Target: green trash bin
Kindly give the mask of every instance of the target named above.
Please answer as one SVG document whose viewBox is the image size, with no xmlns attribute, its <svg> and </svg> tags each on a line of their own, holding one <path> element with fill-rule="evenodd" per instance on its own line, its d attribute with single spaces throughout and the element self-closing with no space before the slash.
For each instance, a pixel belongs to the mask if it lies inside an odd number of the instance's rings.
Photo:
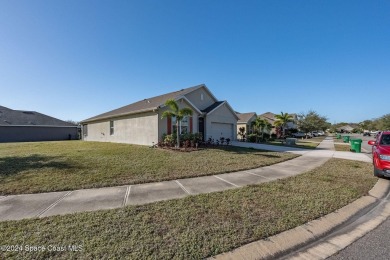
<svg viewBox="0 0 390 260">
<path fill-rule="evenodd" d="M 354 151 L 355 149 L 355 143 L 352 141 L 354 140 L 351 136 L 349 140 L 350 146 L 350 151 Z"/>
<path fill-rule="evenodd" d="M 353 138 L 352 143 L 354 149 L 353 150 L 357 153 L 361 153 L 361 147 L 362 139 L 354 139 Z"/>
<path fill-rule="evenodd" d="M 341 139 L 341 135 L 339 134 L 337 134 L 336 138 L 339 139 Z"/>
<path fill-rule="evenodd" d="M 344 143 L 348 143 L 349 141 L 350 136 L 343 136 L 343 141 Z"/>
</svg>

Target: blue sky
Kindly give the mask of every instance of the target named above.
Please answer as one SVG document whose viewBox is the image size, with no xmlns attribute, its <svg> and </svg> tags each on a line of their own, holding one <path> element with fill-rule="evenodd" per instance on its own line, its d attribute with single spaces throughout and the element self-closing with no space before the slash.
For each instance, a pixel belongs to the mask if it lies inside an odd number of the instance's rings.
<svg viewBox="0 0 390 260">
<path fill-rule="evenodd" d="M 14 109 L 33 110 L 66 120 L 70 119 L 78 121 L 146 98 L 204 83 L 221 100 L 227 100 L 235 110 L 242 112 L 306 112 L 310 109 L 328 117 L 331 123 L 343 121 L 356 122 L 381 116 L 390 112 L 389 102 L 382 94 L 390 92 L 390 1 L 226 1 L 187 0 L 141 1 L 25 1 L 1 0 L 0 6 L 0 105 Z"/>
</svg>

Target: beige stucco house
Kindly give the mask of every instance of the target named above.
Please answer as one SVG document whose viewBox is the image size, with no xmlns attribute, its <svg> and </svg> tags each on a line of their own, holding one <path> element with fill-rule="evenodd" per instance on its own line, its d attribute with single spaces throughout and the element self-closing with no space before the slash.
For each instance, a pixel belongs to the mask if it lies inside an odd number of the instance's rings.
<svg viewBox="0 0 390 260">
<path fill-rule="evenodd" d="M 271 112 L 265 112 L 267 113 L 260 114 L 259 117 L 266 120 L 266 121 L 270 123 L 273 127 L 269 133 L 275 134 L 275 120 L 276 122 L 275 114 Z M 293 113 L 289 115 L 293 116 L 292 117 L 293 122 L 288 122 L 287 125 L 287 129 L 297 129 L 298 127 L 296 123 L 297 119 L 297 115 L 294 113 Z"/>
<path fill-rule="evenodd" d="M 237 138 L 240 139 L 243 137 L 238 134 L 239 133 L 239 129 L 242 127 L 245 128 L 244 132 L 246 136 L 251 133 L 251 126 L 252 122 L 256 120 L 257 116 L 258 115 L 254 112 L 251 112 L 247 113 L 237 113 L 238 119 L 239 117 L 237 124 Z"/>
<path fill-rule="evenodd" d="M 235 141 L 237 134 L 237 123 L 238 117 L 227 101 L 218 101 L 217 99 L 204 84 L 200 85 L 142 100 L 131 104 L 87 119 L 81 122 L 83 140 L 88 141 L 94 141 L 128 143 L 143 145 L 151 145 L 162 139 L 163 134 L 172 134 L 175 123 L 175 118 L 162 118 L 162 113 L 168 109 L 164 104 L 166 100 L 173 99 L 177 101 L 180 108 L 187 107 L 193 110 L 193 116 L 184 119 L 179 127 L 180 133 L 188 132 L 195 133 L 201 132 L 205 140 L 209 138 L 218 139 L 221 137 L 228 138 Z"/>
</svg>

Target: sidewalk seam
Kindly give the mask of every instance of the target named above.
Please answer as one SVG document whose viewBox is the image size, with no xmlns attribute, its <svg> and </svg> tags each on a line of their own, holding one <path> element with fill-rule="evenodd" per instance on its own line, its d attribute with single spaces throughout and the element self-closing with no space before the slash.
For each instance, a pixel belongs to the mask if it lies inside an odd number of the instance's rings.
<svg viewBox="0 0 390 260">
<path fill-rule="evenodd" d="M 187 194 L 191 195 L 191 193 L 177 180 L 174 181 L 178 184 L 178 186 L 184 190 Z"/>
<path fill-rule="evenodd" d="M 129 199 L 130 194 L 132 185 L 129 185 L 126 190 L 125 196 L 123 201 L 122 206 L 125 207 Z"/>
<path fill-rule="evenodd" d="M 264 178 L 269 180 L 273 180 L 274 179 L 258 174 L 247 171 L 242 171 L 245 173 L 253 175 Z"/>
<path fill-rule="evenodd" d="M 36 215 L 36 217 L 39 217 L 54 207 L 66 197 L 72 193 L 74 191 L 70 191 L 68 192 L 64 195 L 58 199 L 58 200 L 53 203 L 48 207 Z"/>
<path fill-rule="evenodd" d="M 240 187 L 242 187 L 233 183 L 223 179 L 224 178 L 218 177 L 220 176 L 213 175 L 214 177 L 229 184 L 239 188 Z"/>
</svg>

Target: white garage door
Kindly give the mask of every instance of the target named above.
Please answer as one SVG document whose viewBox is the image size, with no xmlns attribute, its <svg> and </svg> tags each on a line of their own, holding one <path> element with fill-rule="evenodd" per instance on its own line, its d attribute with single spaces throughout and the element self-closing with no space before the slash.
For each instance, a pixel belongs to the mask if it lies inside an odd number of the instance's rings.
<svg viewBox="0 0 390 260">
<path fill-rule="evenodd" d="M 223 123 L 218 123 L 212 122 L 211 125 L 211 130 L 209 136 L 216 140 L 220 139 L 222 137 L 227 138 L 231 138 L 229 139 L 233 140 L 233 124 Z"/>
</svg>

